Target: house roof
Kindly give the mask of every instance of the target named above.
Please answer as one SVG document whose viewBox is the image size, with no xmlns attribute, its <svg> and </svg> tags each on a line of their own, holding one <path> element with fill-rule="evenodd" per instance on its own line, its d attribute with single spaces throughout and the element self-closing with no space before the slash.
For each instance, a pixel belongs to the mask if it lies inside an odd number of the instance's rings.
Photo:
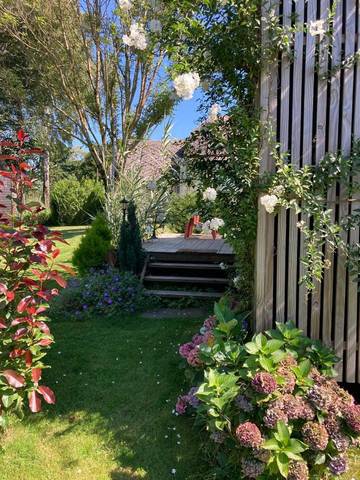
<svg viewBox="0 0 360 480">
<path fill-rule="evenodd" d="M 127 164 L 128 168 L 135 167 L 140 167 L 143 177 L 150 180 L 159 178 L 169 167 L 176 157 L 182 157 L 182 153 L 184 142 L 180 140 L 178 141 L 173 141 L 168 143 L 165 149 L 163 142 L 159 140 L 148 140 L 140 142 L 134 151 L 130 153 L 127 159 Z"/>
</svg>

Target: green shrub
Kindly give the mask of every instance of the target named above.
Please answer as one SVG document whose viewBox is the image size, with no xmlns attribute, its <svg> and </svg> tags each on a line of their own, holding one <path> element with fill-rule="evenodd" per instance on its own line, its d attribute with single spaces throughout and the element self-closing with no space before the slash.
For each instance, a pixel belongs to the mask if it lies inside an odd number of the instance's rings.
<svg viewBox="0 0 360 480">
<path fill-rule="evenodd" d="M 105 265 L 111 246 L 111 234 L 103 215 L 98 214 L 91 226 L 86 232 L 86 233 L 82 238 L 78 247 L 74 252 L 72 261 L 82 275 L 91 269 L 101 267 Z"/>
<path fill-rule="evenodd" d="M 187 378 L 192 380 L 193 386 L 187 394 L 179 396 L 176 408 L 178 414 L 189 412 L 195 415 L 197 425 L 207 432 L 209 452 L 213 457 L 216 471 L 221 471 L 223 479 L 250 478 L 277 480 L 284 478 L 295 480 L 324 480 L 340 476 L 348 469 L 346 454 L 351 445 L 356 445 L 360 436 L 360 408 L 349 393 L 341 388 L 333 378 L 336 374 L 334 366 L 338 359 L 333 352 L 318 341 L 313 341 L 303 335 L 302 331 L 291 324 L 277 324 L 276 329 L 254 335 L 251 341 L 246 342 L 243 319 L 235 316 L 227 304 L 215 304 L 215 315 L 207 319 L 197 335 L 189 342 L 180 346 L 179 352 L 191 369 L 187 371 Z"/>
<path fill-rule="evenodd" d="M 122 223 L 121 228 L 118 249 L 118 262 L 121 270 L 131 272 L 135 274 L 139 274 L 143 268 L 145 257 L 145 253 L 142 247 L 142 240 L 139 226 L 136 215 L 136 207 L 133 201 L 129 203 L 127 220 Z"/>
<path fill-rule="evenodd" d="M 103 187 L 100 183 L 90 179 L 78 180 L 74 177 L 60 180 L 53 185 L 51 196 L 51 223 L 54 225 L 72 225 L 89 224 L 96 215 L 103 210 L 104 196 L 104 191 Z"/>
<path fill-rule="evenodd" d="M 170 203 L 169 208 L 167 213 L 166 222 L 170 228 L 179 233 L 184 233 L 185 226 L 188 222 L 192 215 L 199 213 L 200 203 L 196 192 L 190 192 L 185 195 L 181 196 L 177 194 L 173 194 Z"/>
</svg>

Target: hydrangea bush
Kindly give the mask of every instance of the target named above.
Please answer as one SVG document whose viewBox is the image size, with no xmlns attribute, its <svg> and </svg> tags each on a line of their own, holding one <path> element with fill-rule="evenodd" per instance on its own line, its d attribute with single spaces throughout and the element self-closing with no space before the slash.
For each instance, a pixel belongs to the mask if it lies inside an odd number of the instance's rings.
<svg viewBox="0 0 360 480">
<path fill-rule="evenodd" d="M 191 376 L 195 384 L 188 392 L 178 398 L 176 409 L 177 414 L 193 413 L 196 417 L 196 422 L 205 428 L 215 463 L 215 478 L 273 480 L 283 478 L 291 480 L 323 480 L 340 477 L 348 468 L 346 452 L 351 446 L 358 445 L 360 438 L 360 407 L 349 393 L 340 387 L 334 379 L 334 365 L 338 359 L 330 350 L 317 341 L 312 341 L 291 324 L 277 324 L 276 329 L 255 335 L 251 341 L 246 342 L 243 326 L 227 306 L 217 304 L 215 308 L 215 315 L 205 321 L 199 333 L 189 342 L 180 346 L 179 352 L 193 372 Z"/>
<path fill-rule="evenodd" d="M 83 277 L 73 278 L 69 280 L 67 289 L 63 291 L 61 295 L 52 301 L 50 313 L 51 317 L 61 320 L 83 320 L 93 315 L 102 316 L 110 316 L 117 312 L 124 312 L 131 313 L 135 312 L 143 301 L 143 291 L 138 278 L 128 272 L 121 272 L 114 268 L 110 267 L 106 268 L 93 270 Z"/>
</svg>

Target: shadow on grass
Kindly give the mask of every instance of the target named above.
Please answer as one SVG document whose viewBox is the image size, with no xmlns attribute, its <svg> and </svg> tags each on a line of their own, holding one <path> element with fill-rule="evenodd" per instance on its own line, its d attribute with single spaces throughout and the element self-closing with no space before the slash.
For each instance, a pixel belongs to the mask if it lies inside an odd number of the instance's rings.
<svg viewBox="0 0 360 480">
<path fill-rule="evenodd" d="M 175 319 L 144 319 L 138 316 L 130 318 L 98 319 L 81 323 L 54 323 L 52 328 L 57 342 L 48 358 L 52 369 L 47 371 L 43 382 L 53 387 L 57 395 L 57 404 L 36 417 L 29 417 L 26 421 L 33 424 L 61 419 L 61 424 L 52 434 L 54 443 L 71 435 L 78 435 L 80 443 L 83 432 L 94 433 L 106 444 L 118 466 L 109 473 L 109 479 L 116 480 L 134 479 L 159 480 L 171 478 L 171 469 L 176 468 L 178 478 L 184 480 L 198 468 L 199 438 L 192 426 L 191 419 L 178 418 L 171 413 L 178 394 L 186 389 L 183 370 L 179 369 L 178 343 L 188 340 L 196 331 L 201 321 L 189 318 Z"/>
</svg>

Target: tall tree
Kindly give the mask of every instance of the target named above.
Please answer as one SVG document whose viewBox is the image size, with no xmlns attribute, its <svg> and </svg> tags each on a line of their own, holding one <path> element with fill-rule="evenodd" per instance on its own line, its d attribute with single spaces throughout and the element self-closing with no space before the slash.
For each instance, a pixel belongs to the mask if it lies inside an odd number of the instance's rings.
<svg viewBox="0 0 360 480">
<path fill-rule="evenodd" d="M 165 54 L 161 41 L 162 21 L 166 22 L 168 12 L 165 4 L 152 0 L 119 0 L 115 6 L 113 0 L 55 0 L 51 2 L 44 0 L 1 0 L 0 5 L 1 29 L 15 44 L 20 45 L 30 67 L 37 70 L 41 91 L 49 101 L 52 114 L 49 119 L 56 130 L 74 138 L 88 149 L 96 163 L 106 188 L 110 188 L 115 177 L 122 174 L 126 166 L 128 154 L 144 136 L 146 132 L 161 121 L 165 113 L 170 113 L 176 100 L 164 82 L 163 65 Z"/>
</svg>

